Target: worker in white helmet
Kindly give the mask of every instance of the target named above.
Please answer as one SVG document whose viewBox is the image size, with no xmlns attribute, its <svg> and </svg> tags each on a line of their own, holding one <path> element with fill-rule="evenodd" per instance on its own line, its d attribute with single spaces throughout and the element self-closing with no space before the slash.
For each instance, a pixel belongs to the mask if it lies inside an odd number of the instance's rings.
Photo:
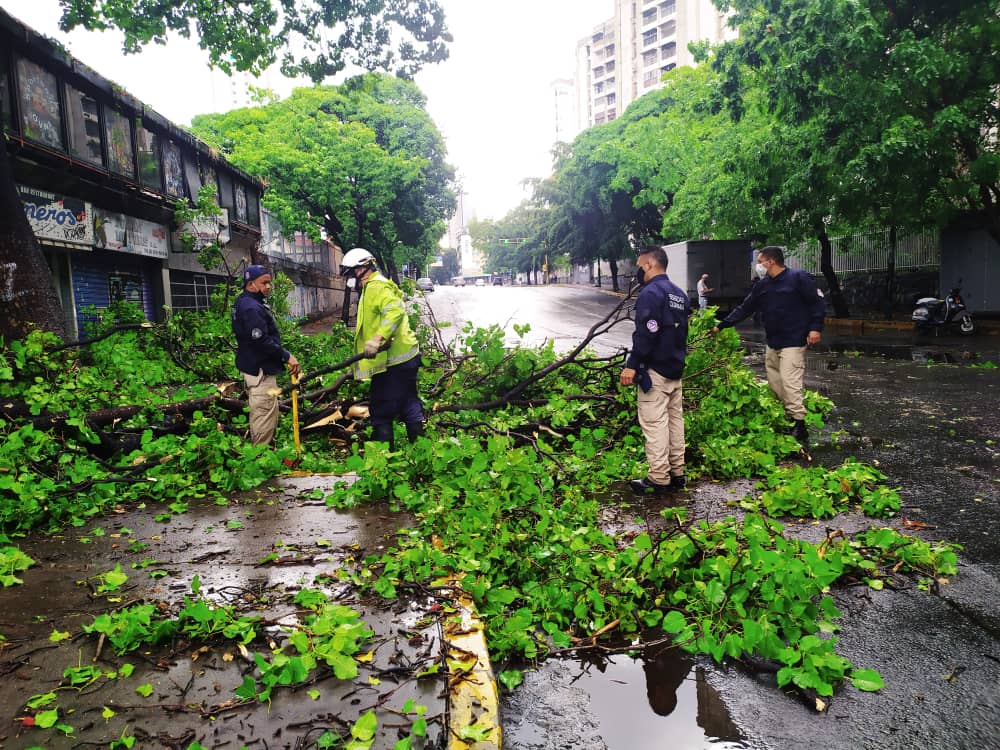
<svg viewBox="0 0 1000 750">
<path fill-rule="evenodd" d="M 346 277 L 348 287 L 360 289 L 355 340 L 355 353 L 367 357 L 354 364 L 354 378 L 361 380 L 372 380 L 369 404 L 372 439 L 393 445 L 393 422 L 397 417 L 405 423 L 407 435 L 411 441 L 423 434 L 424 410 L 416 388 L 420 360 L 419 345 L 409 325 L 402 292 L 397 285 L 380 273 L 374 255 L 362 248 L 354 248 L 346 253 L 341 264 L 341 274 Z"/>
</svg>

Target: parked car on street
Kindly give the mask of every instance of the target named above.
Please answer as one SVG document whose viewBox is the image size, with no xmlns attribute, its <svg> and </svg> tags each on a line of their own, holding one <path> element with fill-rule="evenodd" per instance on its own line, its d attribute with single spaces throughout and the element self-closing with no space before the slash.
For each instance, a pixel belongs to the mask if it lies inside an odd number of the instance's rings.
<svg viewBox="0 0 1000 750">
<path fill-rule="evenodd" d="M 480 278 L 477 278 L 475 282 L 475 286 L 484 286 L 486 285 L 484 279 Z"/>
<path fill-rule="evenodd" d="M 456 276 L 451 278 L 451 285 L 458 287 L 463 287 L 467 284 L 464 276 Z"/>
<path fill-rule="evenodd" d="M 431 279 L 426 277 L 422 277 L 417 279 L 416 285 L 419 290 L 427 292 L 434 291 L 434 287 L 433 283 Z"/>
</svg>

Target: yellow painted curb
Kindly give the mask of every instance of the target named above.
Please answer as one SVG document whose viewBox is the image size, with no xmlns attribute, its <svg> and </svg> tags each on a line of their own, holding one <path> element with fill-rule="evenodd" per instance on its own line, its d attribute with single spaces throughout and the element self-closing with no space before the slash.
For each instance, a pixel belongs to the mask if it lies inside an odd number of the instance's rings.
<svg viewBox="0 0 1000 750">
<path fill-rule="evenodd" d="M 458 588 L 458 581 L 452 580 L 457 594 L 452 601 L 458 613 L 444 622 L 443 635 L 447 648 L 449 697 L 448 750 L 499 750 L 502 746 L 502 734 L 498 712 L 498 692 L 491 666 L 482 623 L 478 616 L 471 596 Z M 469 739 L 462 739 L 461 732 L 470 727 L 474 730 Z"/>
<path fill-rule="evenodd" d="M 489 657 L 483 624 L 479 617 L 471 596 L 461 588 L 461 575 L 437 582 L 451 587 L 454 593 L 452 602 L 457 614 L 445 619 L 442 636 L 447 646 L 448 686 L 449 706 L 447 727 L 448 735 L 448 750 L 500 750 L 502 746 L 502 732 L 499 721 L 498 692 Z M 443 548 L 440 538 L 436 537 L 432 541 L 437 550 Z M 462 737 L 463 730 L 469 730 L 468 739 Z"/>
</svg>

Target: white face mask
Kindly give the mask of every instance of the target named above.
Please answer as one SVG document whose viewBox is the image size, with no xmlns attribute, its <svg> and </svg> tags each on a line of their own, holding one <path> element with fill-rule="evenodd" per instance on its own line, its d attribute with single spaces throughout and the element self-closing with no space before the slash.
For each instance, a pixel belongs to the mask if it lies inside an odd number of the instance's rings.
<svg viewBox="0 0 1000 750">
<path fill-rule="evenodd" d="M 356 277 L 352 276 L 346 280 L 346 285 L 348 289 L 352 289 L 356 288 L 357 282 Z"/>
<path fill-rule="evenodd" d="M 762 264 L 758 263 L 755 267 L 756 275 L 757 273 L 758 278 L 762 278 L 767 275 L 767 271 L 766 267 Z"/>
</svg>

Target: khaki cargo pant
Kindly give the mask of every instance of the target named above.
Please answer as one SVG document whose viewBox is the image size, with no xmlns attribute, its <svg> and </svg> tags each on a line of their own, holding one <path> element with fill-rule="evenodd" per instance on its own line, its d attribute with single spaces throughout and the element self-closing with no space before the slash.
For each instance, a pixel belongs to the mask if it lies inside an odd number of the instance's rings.
<svg viewBox="0 0 1000 750">
<path fill-rule="evenodd" d="M 277 389 L 276 375 L 265 375 L 261 369 L 256 375 L 243 374 L 248 393 L 250 411 L 249 418 L 251 441 L 254 445 L 263 445 L 272 443 L 279 416 L 278 398 L 268 392 Z"/>
<path fill-rule="evenodd" d="M 765 363 L 768 384 L 777 397 L 784 404 L 786 415 L 793 420 L 802 420 L 806 417 L 803 402 L 803 387 L 806 346 L 776 349 L 766 348 Z"/>
<path fill-rule="evenodd" d="M 651 384 L 649 391 L 643 392 L 641 387 L 637 388 L 638 417 L 645 439 L 645 452 L 649 466 L 648 479 L 657 484 L 669 484 L 671 475 L 679 476 L 684 474 L 685 443 L 682 401 L 682 381 L 668 379 L 649 369 Z"/>
</svg>

